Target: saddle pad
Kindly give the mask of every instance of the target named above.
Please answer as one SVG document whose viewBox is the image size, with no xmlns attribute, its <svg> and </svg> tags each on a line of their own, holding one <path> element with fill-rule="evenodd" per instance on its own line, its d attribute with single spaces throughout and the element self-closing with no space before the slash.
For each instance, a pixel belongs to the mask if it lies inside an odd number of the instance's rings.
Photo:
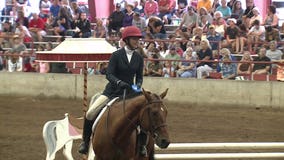
<svg viewBox="0 0 284 160">
<path fill-rule="evenodd" d="M 111 106 L 115 101 L 119 99 L 119 97 L 117 97 L 113 99 L 108 102 L 103 108 L 97 117 L 92 127 L 92 130 L 94 133 L 95 129 L 95 128 L 98 122 L 104 113 L 106 111 L 107 107 Z"/>
</svg>

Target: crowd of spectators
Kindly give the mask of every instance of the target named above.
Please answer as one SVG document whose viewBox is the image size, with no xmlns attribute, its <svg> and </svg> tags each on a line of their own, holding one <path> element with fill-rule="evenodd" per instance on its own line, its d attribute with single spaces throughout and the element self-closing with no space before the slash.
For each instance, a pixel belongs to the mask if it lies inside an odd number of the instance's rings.
<svg viewBox="0 0 284 160">
<path fill-rule="evenodd" d="M 33 13 L 30 15 L 24 15 L 24 11 L 19 6 L 17 9 L 17 18 L 13 24 L 8 20 L 3 20 L 3 28 L 0 37 L 0 43 L 2 48 L 7 48 L 6 44 L 11 48 L 7 53 L 19 53 L 26 52 L 25 48 L 19 52 L 14 49 L 17 44 L 18 38 L 22 45 L 28 45 L 32 42 L 43 42 L 46 35 L 54 35 L 58 37 L 52 41 L 61 42 L 66 35 L 75 38 L 87 38 L 91 37 L 100 38 L 105 38 L 115 46 L 119 48 L 124 46 L 123 41 L 119 40 L 121 33 L 125 27 L 134 25 L 138 27 L 144 36 L 138 51 L 146 58 L 144 71 L 146 76 L 194 78 L 208 78 L 212 72 L 217 72 L 221 74 L 221 78 L 226 79 L 233 79 L 237 76 L 243 74 L 271 74 L 273 69 L 277 67 L 277 64 L 259 63 L 254 64 L 249 61 L 278 61 L 283 59 L 281 36 L 284 31 L 284 25 L 278 26 L 279 22 L 275 6 L 269 6 L 266 17 L 262 17 L 258 8 L 255 4 L 253 0 L 246 0 L 246 8 L 242 8 L 241 1 L 237 0 L 212 0 L 161 0 L 121 1 L 124 3 L 116 3 L 113 12 L 105 19 L 96 19 L 95 25 L 91 25 L 86 13 L 78 6 L 77 1 L 61 0 L 40 0 L 40 13 Z M 42 73 L 52 72 L 52 64 L 37 64 L 32 67 L 31 71 L 43 69 Z M 16 64 L 20 62 L 24 64 L 29 60 L 19 60 L 8 59 L 10 64 Z M 95 71 L 91 68 L 89 73 L 102 74 L 105 72 Z M 236 63 L 237 60 L 236 55 L 242 55 L 240 62 Z M 42 46 L 37 46 L 38 50 L 47 50 Z M 169 33 L 167 28 L 174 28 L 173 32 Z M 29 71 L 24 68 L 20 69 L 18 68 L 13 70 Z M 17 38 L 9 38 L 10 35 L 17 35 Z M 31 64 L 34 59 L 30 58 Z M 62 64 L 61 68 L 66 67 Z M 11 67 L 7 70 L 11 71 Z"/>
</svg>

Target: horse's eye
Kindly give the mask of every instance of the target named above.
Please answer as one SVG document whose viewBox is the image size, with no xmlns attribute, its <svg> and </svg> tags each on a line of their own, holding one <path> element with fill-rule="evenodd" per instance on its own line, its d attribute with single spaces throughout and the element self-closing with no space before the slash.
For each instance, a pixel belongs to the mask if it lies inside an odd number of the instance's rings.
<svg viewBox="0 0 284 160">
<path fill-rule="evenodd" d="M 153 116 L 158 116 L 158 112 L 153 112 Z"/>
</svg>

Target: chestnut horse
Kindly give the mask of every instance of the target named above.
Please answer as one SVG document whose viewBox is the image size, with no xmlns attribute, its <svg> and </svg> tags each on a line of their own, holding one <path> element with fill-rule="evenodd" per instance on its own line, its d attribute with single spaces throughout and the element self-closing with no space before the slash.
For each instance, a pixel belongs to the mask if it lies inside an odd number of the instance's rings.
<svg viewBox="0 0 284 160">
<path fill-rule="evenodd" d="M 168 89 L 167 89 L 160 95 L 155 94 L 146 91 L 142 88 L 142 94 L 138 96 L 117 102 L 115 103 L 105 111 L 98 123 L 94 132 L 93 135 L 92 143 L 96 158 L 96 160 L 131 160 L 150 159 L 154 159 L 154 143 L 161 148 L 167 148 L 170 142 L 168 133 L 167 128 L 166 120 L 167 114 L 167 109 L 163 103 L 162 99 L 166 96 Z M 138 125 L 144 131 L 148 133 L 148 141 L 147 145 L 148 157 L 139 157 L 139 153 L 138 149 L 139 147 L 137 139 L 137 129 Z"/>
</svg>

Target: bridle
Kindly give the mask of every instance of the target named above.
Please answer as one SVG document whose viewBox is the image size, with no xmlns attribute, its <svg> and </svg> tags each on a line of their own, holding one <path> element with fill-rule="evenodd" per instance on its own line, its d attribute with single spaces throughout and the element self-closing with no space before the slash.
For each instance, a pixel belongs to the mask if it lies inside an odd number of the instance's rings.
<svg viewBox="0 0 284 160">
<path fill-rule="evenodd" d="M 149 101 L 145 104 L 146 108 L 144 108 L 139 117 L 139 123 L 142 124 L 144 119 L 143 118 L 146 111 L 149 111 L 147 112 L 149 119 L 149 124 L 150 128 L 146 129 L 147 128 L 141 128 L 144 126 L 140 125 L 141 129 L 147 133 L 150 133 L 155 140 L 158 136 L 159 135 L 155 132 L 159 129 L 167 126 L 167 124 L 166 123 L 162 123 L 155 126 L 153 123 L 153 118 L 154 118 L 152 114 L 151 113 L 152 108 L 148 105 L 157 104 L 155 103 L 161 104 L 164 102 L 161 100 L 152 100 L 154 101 Z"/>
</svg>

